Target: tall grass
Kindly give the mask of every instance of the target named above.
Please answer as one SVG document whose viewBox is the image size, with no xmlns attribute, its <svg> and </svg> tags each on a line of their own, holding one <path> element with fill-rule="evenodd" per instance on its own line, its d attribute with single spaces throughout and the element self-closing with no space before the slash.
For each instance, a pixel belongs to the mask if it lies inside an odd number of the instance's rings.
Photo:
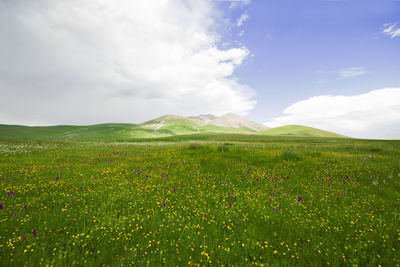
<svg viewBox="0 0 400 267">
<path fill-rule="evenodd" d="M 32 142 L 0 142 L 0 266 L 100 266 L 104 265 L 125 266 L 133 264 L 150 266 L 219 265 L 246 265 L 283 266 L 287 265 L 314 266 L 332 265 L 337 266 L 395 266 L 400 264 L 400 212 L 400 142 L 392 142 L 304 139 L 286 141 L 279 139 L 267 143 L 241 142 L 200 142 L 169 144 L 158 143 Z"/>
</svg>

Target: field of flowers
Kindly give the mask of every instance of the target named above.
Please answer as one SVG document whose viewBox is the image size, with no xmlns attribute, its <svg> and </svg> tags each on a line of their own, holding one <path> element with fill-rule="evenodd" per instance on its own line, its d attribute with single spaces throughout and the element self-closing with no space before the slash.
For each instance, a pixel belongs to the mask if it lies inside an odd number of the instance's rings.
<svg viewBox="0 0 400 267">
<path fill-rule="evenodd" d="M 145 143 L 1 142 L 0 151 L 0 266 L 83 266 L 122 266 L 134 264 L 155 266 L 214 265 L 307 265 L 400 266 L 400 142 L 355 141 L 321 140 L 255 143 L 249 142 L 220 143 L 214 142 Z"/>
</svg>

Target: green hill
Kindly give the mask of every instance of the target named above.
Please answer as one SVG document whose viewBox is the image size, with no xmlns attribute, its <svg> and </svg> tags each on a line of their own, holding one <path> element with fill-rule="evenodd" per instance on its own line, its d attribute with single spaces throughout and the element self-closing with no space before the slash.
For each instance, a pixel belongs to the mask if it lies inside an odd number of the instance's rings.
<svg viewBox="0 0 400 267">
<path fill-rule="evenodd" d="M 237 135 L 241 136 L 245 135 L 258 136 L 283 136 L 306 137 L 345 137 L 337 134 L 309 127 L 301 126 L 287 126 L 274 128 L 261 131 L 258 129 L 265 129 L 267 127 L 245 119 L 233 114 L 228 114 L 218 118 L 211 115 L 204 115 L 187 117 L 168 115 L 139 124 L 131 124 L 113 123 L 82 126 L 70 126 L 66 125 L 52 126 L 30 126 L 8 125 L 0 125 L 0 140 L 108 140 L 118 140 L 161 139 L 178 136 L 186 136 L 185 138 L 205 136 L 215 137 L 218 135 Z"/>
<path fill-rule="evenodd" d="M 259 134 L 273 136 L 288 136 L 309 137 L 325 137 L 342 138 L 346 138 L 348 137 L 342 135 L 327 131 L 321 130 L 316 128 L 298 125 L 287 125 L 289 126 L 285 126 L 273 128 L 263 131 L 259 132 Z"/>
</svg>

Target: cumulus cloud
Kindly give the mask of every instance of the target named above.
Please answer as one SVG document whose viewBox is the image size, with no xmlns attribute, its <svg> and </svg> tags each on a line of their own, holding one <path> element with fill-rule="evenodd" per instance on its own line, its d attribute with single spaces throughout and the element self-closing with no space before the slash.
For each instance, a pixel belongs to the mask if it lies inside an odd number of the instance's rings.
<svg viewBox="0 0 400 267">
<path fill-rule="evenodd" d="M 265 123 L 267 126 L 274 127 L 295 124 L 310 126 L 339 133 L 353 137 L 364 138 L 378 138 L 390 133 L 400 133 L 400 88 L 387 88 L 376 90 L 363 94 L 352 96 L 317 96 L 295 103 L 284 110 L 283 115 Z"/>
<path fill-rule="evenodd" d="M 0 1 L 0 4 L 0 78 L 0 123 L 12 123 L 38 125 L 53 124 L 82 124 L 108 122 L 138 122 L 169 113 L 188 115 L 202 113 L 219 114 L 233 112 L 244 115 L 256 105 L 252 89 L 238 82 L 233 76 L 235 70 L 250 53 L 244 46 L 225 50 L 217 47 L 219 36 L 215 31 L 217 23 L 212 19 L 219 16 L 213 1 L 179 1 L 165 0 L 159 1 L 139 0 L 106 1 L 102 0 L 84 1 L 73 0 L 69 1 L 54 0 L 22 1 Z"/>
<path fill-rule="evenodd" d="M 241 15 L 237 21 L 237 26 L 240 27 L 244 24 L 243 23 L 250 17 L 245 13 Z"/>
<path fill-rule="evenodd" d="M 397 23 L 395 24 L 388 23 L 390 24 L 384 24 L 384 30 L 383 28 L 382 33 L 387 35 L 391 37 L 392 38 L 399 37 L 400 35 L 400 28 Z"/>
</svg>

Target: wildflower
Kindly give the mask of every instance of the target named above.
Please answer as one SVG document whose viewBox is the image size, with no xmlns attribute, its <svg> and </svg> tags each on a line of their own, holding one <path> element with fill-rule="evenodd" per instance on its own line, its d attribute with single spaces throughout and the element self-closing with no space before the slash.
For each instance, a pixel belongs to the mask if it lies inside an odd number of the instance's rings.
<svg viewBox="0 0 400 267">
<path fill-rule="evenodd" d="M 15 210 L 14 215 L 14 217 L 17 217 L 17 212 Z"/>
<path fill-rule="evenodd" d="M 341 195 L 342 197 L 344 194 L 342 190 Z"/>
<path fill-rule="evenodd" d="M 4 209 L 3 208 L 3 203 L 0 203 L 0 210 Z"/>
<path fill-rule="evenodd" d="M 299 203 L 302 199 L 301 195 L 300 197 L 299 195 L 297 199 L 298 201 Z"/>
<path fill-rule="evenodd" d="M 182 184 L 182 188 L 184 188 L 184 186 L 186 185 Z"/>
<path fill-rule="evenodd" d="M 229 204 L 229 208 L 231 208 L 232 204 L 230 202 Z"/>
<path fill-rule="evenodd" d="M 27 209 L 27 205 L 25 203 L 24 208 L 25 209 Z"/>
<path fill-rule="evenodd" d="M 163 207 L 167 206 L 166 205 L 164 201 L 163 203 Z"/>
<path fill-rule="evenodd" d="M 58 175 L 56 178 L 56 181 L 58 181 L 60 177 Z"/>
<path fill-rule="evenodd" d="M 279 208 L 277 206 L 275 209 L 276 214 L 277 213 L 279 212 Z"/>
<path fill-rule="evenodd" d="M 21 238 L 22 242 L 23 241 L 26 239 L 23 235 Z"/>
<path fill-rule="evenodd" d="M 33 236 L 36 237 L 37 237 L 36 229 L 34 228 L 32 231 Z"/>
</svg>

